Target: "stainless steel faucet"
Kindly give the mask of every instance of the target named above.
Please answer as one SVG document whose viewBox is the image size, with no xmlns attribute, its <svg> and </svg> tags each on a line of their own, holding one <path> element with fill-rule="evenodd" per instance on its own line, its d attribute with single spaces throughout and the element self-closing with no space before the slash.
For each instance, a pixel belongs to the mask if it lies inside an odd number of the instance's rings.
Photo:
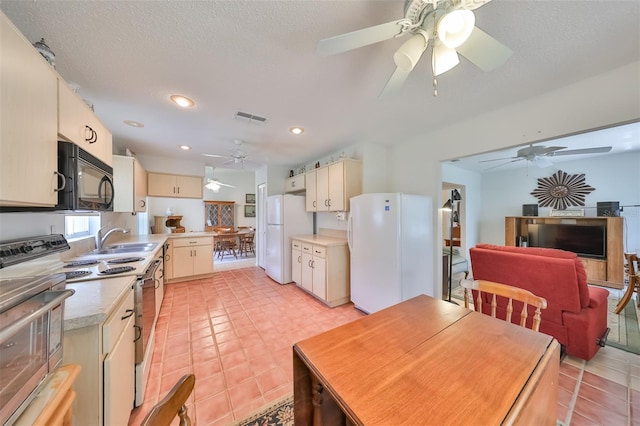
<svg viewBox="0 0 640 426">
<path fill-rule="evenodd" d="M 103 230 L 107 228 L 107 226 L 104 227 L 99 229 L 96 235 L 96 249 L 100 250 L 104 247 L 103 246 L 107 239 L 112 233 L 116 232 L 120 232 L 125 234 L 129 232 L 129 230 L 124 228 L 114 228 L 106 232 L 106 234 L 102 235 Z"/>
</svg>

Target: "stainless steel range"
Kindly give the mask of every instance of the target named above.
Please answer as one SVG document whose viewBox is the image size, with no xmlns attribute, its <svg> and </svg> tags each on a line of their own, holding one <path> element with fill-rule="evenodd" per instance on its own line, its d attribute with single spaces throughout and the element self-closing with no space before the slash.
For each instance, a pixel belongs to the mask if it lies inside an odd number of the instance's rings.
<svg viewBox="0 0 640 426">
<path fill-rule="evenodd" d="M 39 387 L 45 379 L 62 361 L 63 339 L 64 300 L 74 294 L 74 290 L 65 290 L 65 274 L 37 275 L 40 271 L 37 259 L 70 248 L 62 236 L 45 236 L 21 240 L 8 241 L 0 243 L 0 268 L 8 276 L 12 274 L 5 272 L 16 265 L 32 262 L 35 276 L 24 276 L 24 268 L 18 268 L 23 271 L 19 276 L 0 278 L 0 424 L 11 424 L 15 420 L 34 397 Z"/>
</svg>

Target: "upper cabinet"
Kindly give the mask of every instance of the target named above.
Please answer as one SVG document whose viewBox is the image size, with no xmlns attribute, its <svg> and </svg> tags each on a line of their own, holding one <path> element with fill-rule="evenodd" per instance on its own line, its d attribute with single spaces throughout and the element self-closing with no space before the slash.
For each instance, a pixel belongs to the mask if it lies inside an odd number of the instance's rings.
<svg viewBox="0 0 640 426">
<path fill-rule="evenodd" d="M 85 150 L 109 165 L 112 165 L 112 135 L 100 121 L 89 107 L 63 80 L 58 79 L 58 134 L 65 139 L 75 143 Z"/>
<path fill-rule="evenodd" d="M 183 198 L 195 198 L 202 199 L 203 195 L 203 186 L 202 177 L 196 176 L 173 175 L 161 173 L 148 172 L 148 196 Z"/>
<path fill-rule="evenodd" d="M 303 191 L 305 191 L 305 174 L 300 174 L 295 176 L 287 178 L 285 182 L 285 192 L 289 193 L 293 193 Z"/>
<path fill-rule="evenodd" d="M 306 211 L 348 211 L 350 198 L 362 193 L 362 162 L 350 159 L 345 159 L 316 169 L 306 174 Z"/>
<path fill-rule="evenodd" d="M 0 12 L 0 124 L 0 196 L 0 206 L 56 206 L 58 199 L 56 190 L 62 183 L 57 174 L 57 74 L 43 58 L 4 15 Z"/>
<path fill-rule="evenodd" d="M 127 156 L 113 155 L 114 193 L 114 212 L 146 212 L 147 183 L 147 173 L 136 158 Z"/>
</svg>

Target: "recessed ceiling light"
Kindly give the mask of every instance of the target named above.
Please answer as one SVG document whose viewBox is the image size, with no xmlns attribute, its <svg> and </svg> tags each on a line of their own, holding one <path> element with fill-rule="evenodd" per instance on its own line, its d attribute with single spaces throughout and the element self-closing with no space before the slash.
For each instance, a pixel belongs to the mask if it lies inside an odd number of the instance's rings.
<svg viewBox="0 0 640 426">
<path fill-rule="evenodd" d="M 303 133 L 304 132 L 304 128 L 300 127 L 293 127 L 289 129 L 290 132 L 295 135 L 299 135 Z"/>
<path fill-rule="evenodd" d="M 124 120 L 124 123 L 128 125 L 133 127 L 140 128 L 144 127 L 144 124 L 136 121 L 130 120 Z"/>
<path fill-rule="evenodd" d="M 170 98 L 172 101 L 183 108 L 192 107 L 196 104 L 194 101 L 184 96 L 178 95 L 171 95 Z"/>
<path fill-rule="evenodd" d="M 179 145 L 179 149 L 180 148 L 183 150 L 190 150 L 191 148 L 190 146 L 184 145 Z"/>
</svg>

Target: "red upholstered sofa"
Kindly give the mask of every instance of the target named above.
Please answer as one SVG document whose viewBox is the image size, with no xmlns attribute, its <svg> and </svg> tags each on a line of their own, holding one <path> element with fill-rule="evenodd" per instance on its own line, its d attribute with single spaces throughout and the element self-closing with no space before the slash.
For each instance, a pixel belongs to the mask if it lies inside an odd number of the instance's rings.
<svg viewBox="0 0 640 426">
<path fill-rule="evenodd" d="M 547 300 L 547 309 L 543 310 L 539 331 L 555 337 L 566 349 L 567 354 L 587 360 L 591 359 L 599 349 L 599 337 L 606 341 L 607 329 L 607 304 L 608 290 L 600 288 L 587 286 L 587 275 L 582 263 L 575 253 L 553 249 L 500 246 L 485 244 L 479 244 L 470 250 L 471 265 L 473 278 L 498 282 L 526 289 Z M 488 294 L 483 301 L 483 312 L 490 312 L 490 302 Z M 498 309 L 498 316 L 504 317 L 504 310 Z M 500 302 L 506 304 L 504 300 L 497 303 L 500 309 Z M 520 318 L 512 318 L 516 323 Z"/>
</svg>

